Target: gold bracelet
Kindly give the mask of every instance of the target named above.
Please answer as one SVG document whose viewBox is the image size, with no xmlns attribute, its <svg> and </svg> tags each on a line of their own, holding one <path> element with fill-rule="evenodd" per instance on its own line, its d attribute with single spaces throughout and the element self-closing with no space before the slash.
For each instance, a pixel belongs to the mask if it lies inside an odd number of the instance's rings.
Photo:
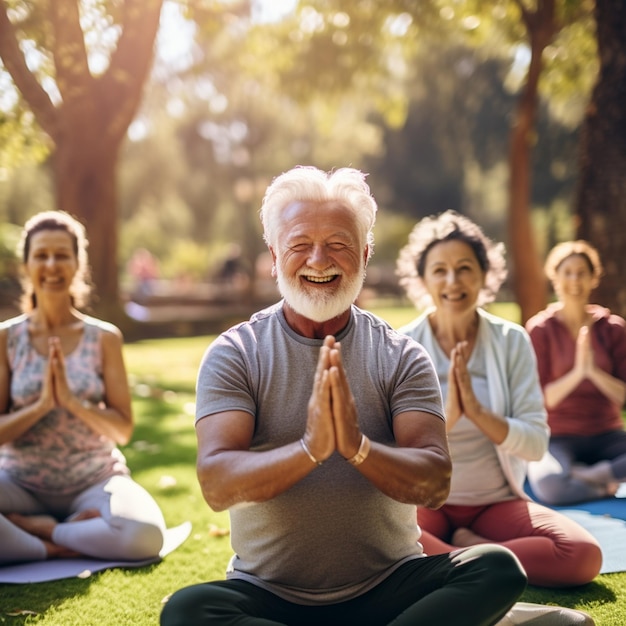
<svg viewBox="0 0 626 626">
<path fill-rule="evenodd" d="M 366 435 L 362 434 L 360 445 L 358 450 L 356 454 L 352 457 L 346 460 L 354 466 L 358 466 L 366 459 L 369 454 L 371 447 L 371 443 L 369 439 Z"/>
<path fill-rule="evenodd" d="M 312 462 L 318 465 L 322 465 L 323 462 L 317 460 L 307 446 L 303 438 L 301 438 L 300 441 L 302 448 L 305 452 Z"/>
</svg>

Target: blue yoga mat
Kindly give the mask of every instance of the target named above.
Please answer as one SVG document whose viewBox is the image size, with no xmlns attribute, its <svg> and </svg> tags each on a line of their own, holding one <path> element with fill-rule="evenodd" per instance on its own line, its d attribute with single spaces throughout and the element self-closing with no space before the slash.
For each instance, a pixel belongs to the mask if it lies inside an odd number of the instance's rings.
<svg viewBox="0 0 626 626">
<path fill-rule="evenodd" d="M 591 533 L 598 541 L 602 549 L 603 560 L 600 572 L 602 574 L 626 571 L 626 523 L 623 519 L 595 513 L 582 509 L 571 509 L 559 508 L 560 512 L 577 522 Z M 621 500 L 621 515 L 626 514 L 626 499 Z"/>
<path fill-rule="evenodd" d="M 603 555 L 603 563 L 600 573 L 610 573 L 626 571 L 626 483 L 621 485 L 615 497 L 564 506 L 555 506 L 551 507 L 566 515 L 588 530 L 600 543 Z M 532 491 L 527 483 L 526 488 L 528 494 L 533 496 Z"/>
</svg>

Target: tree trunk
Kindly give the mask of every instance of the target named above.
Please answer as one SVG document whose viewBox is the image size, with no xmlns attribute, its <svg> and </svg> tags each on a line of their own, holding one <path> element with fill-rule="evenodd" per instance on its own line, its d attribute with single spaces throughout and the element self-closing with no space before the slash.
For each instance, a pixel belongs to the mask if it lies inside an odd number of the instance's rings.
<svg viewBox="0 0 626 626">
<path fill-rule="evenodd" d="M 598 302 L 607 306 L 620 315 L 626 318 L 626 254 L 626 231 L 624 227 L 626 220 L 626 4 L 621 0 L 596 0 L 595 13 L 600 69 L 583 125 L 581 136 L 580 171 L 575 203 L 576 214 L 578 219 L 577 236 L 588 241 L 598 248 L 604 264 L 606 273 L 594 295 Z"/>
<path fill-rule="evenodd" d="M 108 143 L 86 142 L 79 135 L 73 134 L 58 145 L 54 158 L 57 207 L 77 217 L 85 226 L 89 243 L 89 258 L 96 297 L 92 303 L 94 309 L 100 312 L 114 309 L 118 302 L 117 233 L 117 209 L 116 166 L 118 151 L 116 147 Z"/>
<path fill-rule="evenodd" d="M 556 30 L 554 0 L 538 1 L 537 9 L 534 13 L 524 12 L 523 16 L 530 42 L 531 59 L 525 84 L 511 131 L 509 159 L 510 178 L 508 222 L 509 246 L 513 262 L 512 274 L 512 286 L 521 314 L 521 320 L 524 324 L 530 317 L 546 306 L 547 300 L 547 282 L 544 276 L 541 259 L 537 250 L 533 230 L 530 210 L 532 181 L 531 170 L 531 154 L 535 139 L 536 118 L 538 107 L 538 83 L 542 68 L 542 53 L 552 40 Z"/>
<path fill-rule="evenodd" d="M 90 243 L 89 255 L 97 298 L 93 308 L 100 316 L 120 325 L 124 320 L 118 297 L 116 167 L 119 149 L 127 129 L 139 106 L 143 86 L 150 70 L 163 0 L 126 0 L 122 3 L 102 3 L 105 9 L 115 10 L 120 32 L 116 48 L 111 53 L 108 69 L 102 75 L 92 76 L 88 63 L 88 55 L 80 20 L 81 9 L 79 0 L 55 0 L 45 3 L 32 3 L 30 8 L 35 23 L 46 24 L 46 32 L 36 33 L 35 41 L 44 51 L 44 44 L 50 45 L 43 54 L 54 61 L 54 76 L 62 104 L 55 104 L 38 81 L 39 77 L 31 71 L 21 48 L 17 29 L 22 29 L 22 21 L 16 20 L 17 28 L 9 18 L 8 1 L 0 0 L 0 56 L 25 101 L 29 104 L 38 122 L 54 143 L 53 153 L 57 208 L 75 216 L 85 225 Z"/>
</svg>

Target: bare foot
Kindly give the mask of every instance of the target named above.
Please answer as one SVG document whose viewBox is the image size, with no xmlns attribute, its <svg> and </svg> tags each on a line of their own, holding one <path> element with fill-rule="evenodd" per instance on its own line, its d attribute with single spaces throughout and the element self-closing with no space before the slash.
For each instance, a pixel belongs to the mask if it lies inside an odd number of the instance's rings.
<svg viewBox="0 0 626 626">
<path fill-rule="evenodd" d="M 80 553 L 72 550 L 59 545 L 47 540 L 43 540 L 44 545 L 46 549 L 48 559 L 61 558 L 74 558 L 84 556 Z"/>
<path fill-rule="evenodd" d="M 602 490 L 606 496 L 613 497 L 619 489 L 621 483 L 615 480 L 610 464 L 606 461 L 602 461 L 590 466 L 576 464 L 571 467 L 570 473 L 572 477 L 598 488 Z"/>
<path fill-rule="evenodd" d="M 52 533 L 59 521 L 50 515 L 23 515 L 15 513 L 6 514 L 7 519 L 20 528 L 30 534 L 44 540 L 51 541 L 52 537 Z"/>
<path fill-rule="evenodd" d="M 80 553 L 65 547 L 57 544 L 52 541 L 52 533 L 59 521 L 53 517 L 48 515 L 23 515 L 14 513 L 6 515 L 7 519 L 26 532 L 42 540 L 44 545 L 49 559 L 60 558 L 74 558 L 82 556 Z M 88 509 L 79 512 L 67 521 L 70 522 L 79 521 L 101 517 L 99 510 L 95 509 Z"/>
<path fill-rule="evenodd" d="M 24 515 L 13 513 L 5 515 L 11 522 L 26 532 L 41 539 L 45 547 L 48 559 L 61 558 L 74 558 L 84 556 L 78 552 L 57 544 L 52 541 L 52 533 L 59 521 L 53 517 L 48 515 Z M 101 512 L 97 509 L 87 509 L 78 512 L 66 520 L 66 523 L 81 521 L 101 517 Z"/>
<path fill-rule="evenodd" d="M 102 517 L 101 513 L 98 509 L 92 508 L 94 509 L 86 509 L 78 512 L 71 516 L 65 520 L 66 523 L 80 521 Z"/>
<path fill-rule="evenodd" d="M 601 461 L 592 465 L 574 464 L 570 470 L 570 474 L 577 479 L 589 483 L 597 485 L 606 485 L 616 481 L 612 471 L 610 463 L 607 461 Z"/>
<path fill-rule="evenodd" d="M 491 543 L 490 540 L 486 539 L 467 528 L 459 528 L 453 533 L 452 540 L 452 545 L 459 547 L 468 547 L 474 545 L 485 543 Z"/>
</svg>

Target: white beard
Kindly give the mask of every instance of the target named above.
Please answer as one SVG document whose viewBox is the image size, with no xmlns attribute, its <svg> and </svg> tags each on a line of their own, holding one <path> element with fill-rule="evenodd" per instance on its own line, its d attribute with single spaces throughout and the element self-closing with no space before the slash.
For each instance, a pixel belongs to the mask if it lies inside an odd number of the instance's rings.
<svg viewBox="0 0 626 626">
<path fill-rule="evenodd" d="M 278 287 L 282 296 L 295 312 L 317 323 L 325 322 L 339 316 L 349 309 L 360 293 L 365 275 L 365 268 L 363 262 L 353 278 L 347 279 L 345 274 L 341 274 L 343 285 L 338 291 L 321 292 L 309 293 L 302 285 L 298 275 L 293 279 L 287 278 L 277 264 L 276 270 Z"/>
</svg>

